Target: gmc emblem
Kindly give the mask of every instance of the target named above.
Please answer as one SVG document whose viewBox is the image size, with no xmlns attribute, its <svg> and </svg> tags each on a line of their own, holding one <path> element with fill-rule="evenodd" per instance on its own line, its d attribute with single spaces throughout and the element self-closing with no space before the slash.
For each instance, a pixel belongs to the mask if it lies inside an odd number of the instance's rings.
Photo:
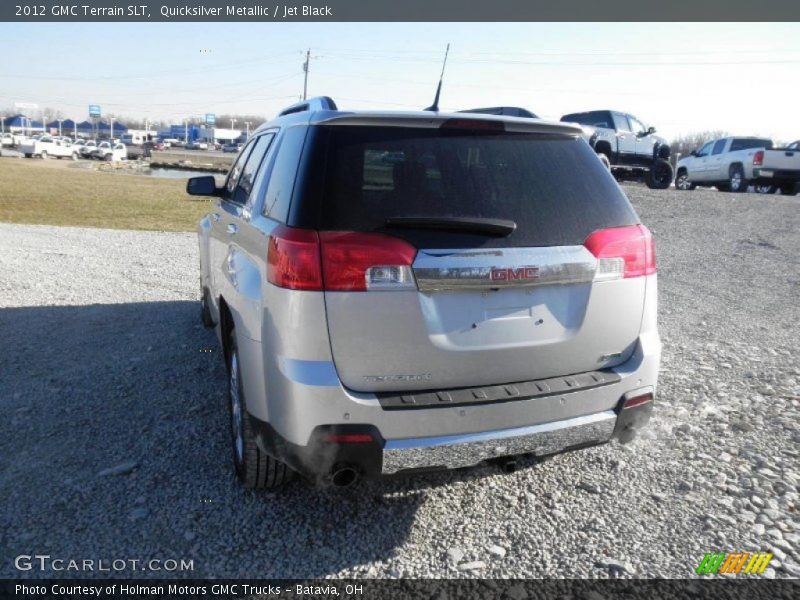
<svg viewBox="0 0 800 600">
<path fill-rule="evenodd" d="M 512 268 L 492 268 L 490 274 L 491 281 L 506 281 L 523 280 L 528 281 L 538 279 L 539 267 L 527 266 L 526 267 Z"/>
</svg>

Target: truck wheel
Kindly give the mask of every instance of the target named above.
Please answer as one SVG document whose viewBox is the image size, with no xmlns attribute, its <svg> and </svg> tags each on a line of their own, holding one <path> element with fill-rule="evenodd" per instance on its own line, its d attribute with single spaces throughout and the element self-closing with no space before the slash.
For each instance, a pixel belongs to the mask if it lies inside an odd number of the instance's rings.
<svg viewBox="0 0 800 600">
<path fill-rule="evenodd" d="M 773 194 L 777 191 L 777 187 L 773 185 L 764 184 L 760 184 L 754 186 L 756 193 L 763 194 Z"/>
<path fill-rule="evenodd" d="M 646 178 L 646 184 L 649 189 L 668 189 L 673 180 L 674 172 L 672 165 L 668 161 L 661 159 L 657 159 L 650 168 Z"/>
<path fill-rule="evenodd" d="M 24 154 L 25 158 L 32 158 L 32 154 L 28 153 Z"/>
<path fill-rule="evenodd" d="M 675 181 L 675 186 L 677 190 L 688 191 L 696 189 L 696 185 L 690 181 L 688 177 L 688 173 L 684 170 L 680 170 L 677 175 Z"/>
<path fill-rule="evenodd" d="M 40 155 L 43 160 L 47 160 L 48 158 L 48 154 L 47 152 L 43 150 Z"/>
<path fill-rule="evenodd" d="M 73 161 L 77 161 L 79 157 L 77 153 L 73 152 L 71 156 L 71 158 Z"/>
<path fill-rule="evenodd" d="M 739 165 L 735 165 L 730 168 L 728 185 L 731 192 L 736 193 L 746 192 L 749 185 L 749 183 L 745 178 L 743 168 Z"/>
<path fill-rule="evenodd" d="M 597 155 L 601 162 L 602 162 L 606 169 L 610 170 L 611 166 L 610 160 L 609 159 L 607 155 L 603 153 L 598 153 Z"/>
<path fill-rule="evenodd" d="M 785 184 L 780 186 L 780 190 L 782 195 L 793 195 L 797 194 L 798 190 L 797 184 L 792 183 L 790 184 Z"/>
<path fill-rule="evenodd" d="M 234 468 L 237 478 L 247 489 L 262 489 L 278 487 L 291 479 L 293 472 L 284 464 L 263 452 L 256 443 L 254 433 L 249 422 L 243 388 L 241 366 L 234 330 L 231 330 L 229 338 L 228 383 L 228 399 Z"/>
</svg>

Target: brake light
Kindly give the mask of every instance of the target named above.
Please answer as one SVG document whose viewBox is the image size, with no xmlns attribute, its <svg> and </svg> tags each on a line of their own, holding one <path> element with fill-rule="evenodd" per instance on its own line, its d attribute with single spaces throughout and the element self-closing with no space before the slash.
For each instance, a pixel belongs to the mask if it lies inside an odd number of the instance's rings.
<svg viewBox="0 0 800 600">
<path fill-rule="evenodd" d="M 327 443 L 339 443 L 343 444 L 364 443 L 370 443 L 374 441 L 372 435 L 368 434 L 331 434 L 323 436 L 323 441 Z"/>
<path fill-rule="evenodd" d="M 474 119 L 452 118 L 443 122 L 439 129 L 452 129 L 475 130 L 505 131 L 505 125 L 503 121 L 498 121 Z"/>
<path fill-rule="evenodd" d="M 325 289 L 333 291 L 356 291 L 407 288 L 416 288 L 411 266 L 416 255 L 416 249 L 405 241 L 382 234 L 372 233 L 340 232 L 320 232 L 322 248 L 322 264 Z"/>
<path fill-rule="evenodd" d="M 295 229 L 280 225 L 273 232 L 269 237 L 267 263 L 267 277 L 268 281 L 279 287 L 290 289 L 319 291 L 323 289 L 322 274 L 320 255 L 319 239 L 316 231 L 301 229 Z"/>
<path fill-rule="evenodd" d="M 280 225 L 271 233 L 268 244 L 267 271 L 268 281 L 282 288 L 311 291 L 358 291 L 390 289 L 417 288 L 411 267 L 416 255 L 416 249 L 402 240 L 381 234 L 349 232 L 319 232 Z"/>
<path fill-rule="evenodd" d="M 753 160 L 753 165 L 755 166 L 759 166 L 763 165 L 764 152 L 763 150 L 759 150 L 754 153 Z"/>
<path fill-rule="evenodd" d="M 598 260 L 598 264 L 595 279 L 602 280 L 637 277 L 656 273 L 655 252 L 654 243 L 650 231 L 642 225 L 634 225 L 595 231 L 586 238 L 584 245 Z"/>
<path fill-rule="evenodd" d="M 622 408 L 624 410 L 636 407 L 653 401 L 653 393 L 646 393 L 641 395 L 629 398 L 624 401 Z"/>
</svg>

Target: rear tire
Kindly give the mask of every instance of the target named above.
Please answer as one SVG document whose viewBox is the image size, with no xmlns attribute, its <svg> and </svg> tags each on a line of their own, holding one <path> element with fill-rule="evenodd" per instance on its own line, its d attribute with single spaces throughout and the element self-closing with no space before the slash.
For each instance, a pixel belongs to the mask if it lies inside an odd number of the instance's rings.
<svg viewBox="0 0 800 600">
<path fill-rule="evenodd" d="M 48 159 L 48 155 L 46 151 L 42 151 L 40 155 L 40 156 L 43 160 L 47 160 Z"/>
<path fill-rule="evenodd" d="M 729 177 L 728 188 L 733 193 L 741 193 L 746 192 L 749 185 L 749 182 L 745 179 L 743 168 L 739 165 L 733 165 L 729 171 Z"/>
<path fill-rule="evenodd" d="M 777 187 L 773 185 L 764 184 L 760 184 L 754 186 L 756 193 L 763 194 L 773 194 L 777 191 Z"/>
<path fill-rule="evenodd" d="M 24 156 L 24 157 L 29 159 L 32 158 L 32 154 L 28 153 L 27 152 Z"/>
<path fill-rule="evenodd" d="M 283 463 L 266 454 L 257 446 L 247 411 L 242 380 L 241 364 L 233 328 L 229 335 L 228 384 L 228 401 L 234 470 L 239 481 L 248 489 L 265 489 L 279 487 L 291 479 L 294 473 Z"/>
<path fill-rule="evenodd" d="M 720 192 L 730 192 L 730 186 L 727 184 L 717 184 L 716 187 Z"/>
<path fill-rule="evenodd" d="M 782 195 L 796 195 L 798 192 L 798 184 L 786 184 L 780 186 L 780 190 Z"/>
<path fill-rule="evenodd" d="M 646 184 L 649 189 L 668 189 L 673 181 L 674 173 L 672 165 L 667 161 L 663 159 L 657 159 L 652 165 L 646 177 Z"/>
<path fill-rule="evenodd" d="M 678 171 L 675 181 L 675 186 L 677 190 L 682 191 L 690 191 L 696 189 L 696 185 L 690 181 L 689 182 L 688 173 L 684 170 Z"/>
</svg>

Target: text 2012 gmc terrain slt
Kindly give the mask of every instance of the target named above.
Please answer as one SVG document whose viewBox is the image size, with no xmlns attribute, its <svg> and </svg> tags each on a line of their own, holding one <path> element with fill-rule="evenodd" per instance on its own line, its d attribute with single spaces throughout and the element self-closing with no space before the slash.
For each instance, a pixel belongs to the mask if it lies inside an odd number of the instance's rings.
<svg viewBox="0 0 800 600">
<path fill-rule="evenodd" d="M 239 479 L 248 487 L 275 487 L 297 471 L 316 481 L 343 487 L 365 477 L 421 470 L 464 467 L 495 461 L 511 469 L 518 454 L 545 455 L 617 439 L 626 441 L 647 421 L 653 405 L 661 347 L 656 325 L 656 269 L 653 241 L 616 182 L 574 125 L 525 118 L 464 113 L 339 111 L 329 97 L 295 104 L 258 129 L 242 150 L 221 189 L 210 176 L 189 180 L 188 193 L 214 196 L 212 210 L 199 224 L 203 320 L 217 331 L 227 365 L 233 462 Z"/>
</svg>

